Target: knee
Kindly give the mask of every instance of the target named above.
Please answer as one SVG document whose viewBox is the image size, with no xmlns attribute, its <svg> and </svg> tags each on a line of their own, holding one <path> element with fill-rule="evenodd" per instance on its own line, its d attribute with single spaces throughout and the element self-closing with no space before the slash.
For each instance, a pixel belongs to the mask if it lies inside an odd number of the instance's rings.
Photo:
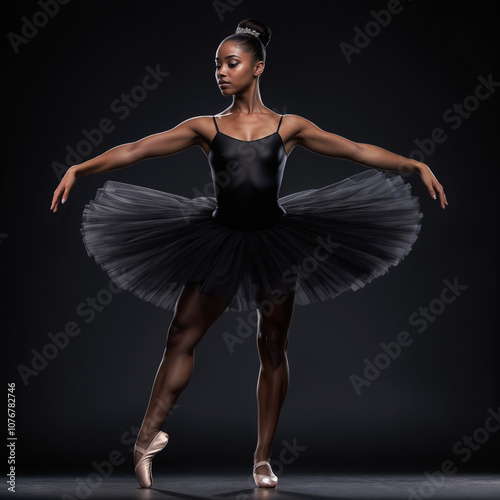
<svg viewBox="0 0 500 500">
<path fill-rule="evenodd" d="M 172 322 L 168 331 L 166 344 L 167 350 L 180 350 L 189 352 L 193 351 L 195 346 L 194 337 L 192 330 L 189 326 L 175 319 Z"/>
<path fill-rule="evenodd" d="M 258 345 L 261 356 L 270 360 L 273 364 L 280 364 L 285 358 L 288 340 L 287 339 L 288 330 L 279 324 L 265 319 L 259 326 L 258 335 Z"/>
</svg>

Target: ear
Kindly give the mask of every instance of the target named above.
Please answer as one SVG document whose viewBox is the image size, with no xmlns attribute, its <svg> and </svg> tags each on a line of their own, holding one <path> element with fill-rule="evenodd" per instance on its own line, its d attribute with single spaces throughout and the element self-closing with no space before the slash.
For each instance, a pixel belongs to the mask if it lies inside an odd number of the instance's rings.
<svg viewBox="0 0 500 500">
<path fill-rule="evenodd" d="M 260 76 L 264 70 L 265 64 L 263 61 L 258 61 L 254 67 L 254 76 Z"/>
</svg>

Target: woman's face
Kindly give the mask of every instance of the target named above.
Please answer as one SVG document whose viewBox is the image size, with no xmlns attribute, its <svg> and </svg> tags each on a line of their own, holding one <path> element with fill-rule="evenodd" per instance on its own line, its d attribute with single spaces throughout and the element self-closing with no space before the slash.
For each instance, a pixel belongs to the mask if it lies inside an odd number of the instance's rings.
<svg viewBox="0 0 500 500">
<path fill-rule="evenodd" d="M 244 50 L 240 45 L 228 41 L 222 43 L 217 50 L 215 61 L 216 66 L 215 77 L 223 95 L 232 95 L 241 92 L 250 87 L 255 77 L 261 75 L 265 64 L 261 61 L 255 62 L 252 58 L 252 54 Z"/>
</svg>

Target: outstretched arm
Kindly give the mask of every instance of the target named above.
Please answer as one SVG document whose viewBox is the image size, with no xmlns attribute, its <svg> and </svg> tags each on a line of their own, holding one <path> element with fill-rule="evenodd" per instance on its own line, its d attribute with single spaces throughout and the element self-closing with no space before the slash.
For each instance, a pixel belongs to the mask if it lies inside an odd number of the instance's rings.
<svg viewBox="0 0 500 500">
<path fill-rule="evenodd" d="M 430 194 L 435 199 L 439 198 L 440 204 L 443 210 L 448 203 L 443 188 L 428 166 L 424 163 L 401 156 L 376 146 L 367 144 L 353 142 L 341 136 L 324 131 L 311 122 L 301 117 L 290 115 L 286 115 L 291 117 L 288 121 L 294 145 L 300 145 L 314 152 L 327 156 L 351 160 L 364 165 L 368 167 L 405 172 L 414 172 L 420 175 Z"/>
<path fill-rule="evenodd" d="M 199 118 L 192 118 L 167 131 L 145 137 L 137 141 L 117 146 L 94 158 L 69 168 L 54 193 L 50 209 L 56 212 L 59 202 L 64 203 L 67 199 L 70 191 L 78 177 L 104 172 L 128 166 L 144 159 L 169 155 L 182 151 L 188 147 L 199 143 Z"/>
</svg>

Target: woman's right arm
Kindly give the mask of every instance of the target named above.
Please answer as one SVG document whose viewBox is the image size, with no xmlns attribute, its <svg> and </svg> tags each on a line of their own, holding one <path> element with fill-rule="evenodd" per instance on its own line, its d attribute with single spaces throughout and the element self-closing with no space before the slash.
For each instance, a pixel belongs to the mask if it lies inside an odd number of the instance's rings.
<svg viewBox="0 0 500 500">
<path fill-rule="evenodd" d="M 70 191 L 78 177 L 95 174 L 129 166 L 141 160 L 173 154 L 200 143 L 200 117 L 186 120 L 170 130 L 145 137 L 137 141 L 117 146 L 94 158 L 73 166 L 68 169 L 54 193 L 50 209 L 56 213 L 59 202 L 64 204 L 68 197 Z"/>
</svg>

